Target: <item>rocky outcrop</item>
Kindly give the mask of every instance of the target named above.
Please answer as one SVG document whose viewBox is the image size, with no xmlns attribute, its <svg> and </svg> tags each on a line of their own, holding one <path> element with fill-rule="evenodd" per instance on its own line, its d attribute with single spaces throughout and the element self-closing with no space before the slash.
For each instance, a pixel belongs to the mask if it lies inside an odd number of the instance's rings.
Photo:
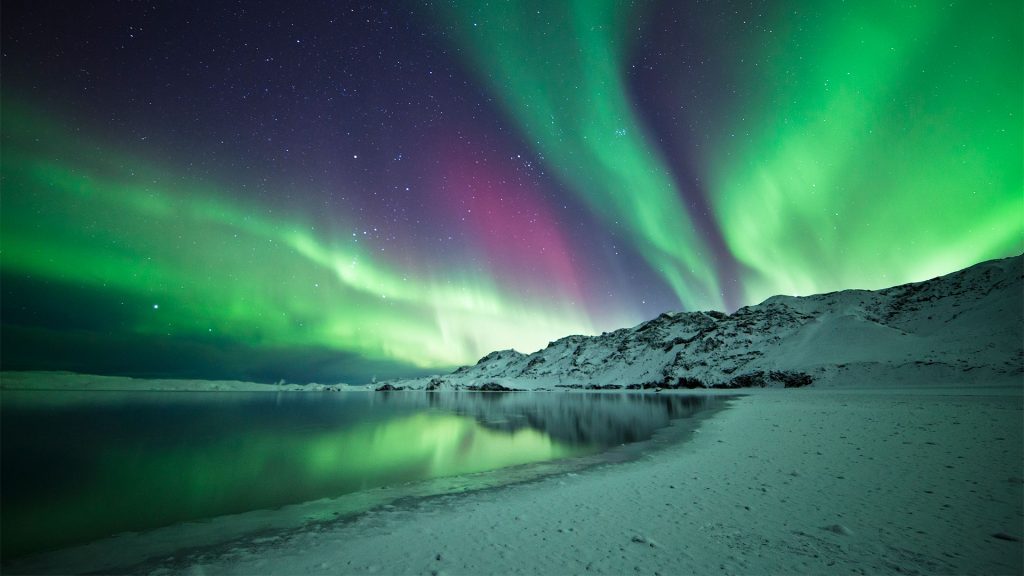
<svg viewBox="0 0 1024 576">
<path fill-rule="evenodd" d="M 527 355 L 508 349 L 487 354 L 475 365 L 459 369 L 441 379 L 418 381 L 411 386 L 432 389 L 480 389 L 489 384 L 526 389 L 667 389 L 793 387 L 849 383 L 864 384 L 887 381 L 1004 381 L 1024 377 L 1024 307 L 1021 256 L 983 263 L 943 277 L 877 291 L 851 290 L 803 297 L 775 296 L 758 305 L 742 307 L 731 315 L 716 311 L 664 313 L 635 327 L 592 336 L 573 335 L 551 342 L 545 349 Z"/>
</svg>

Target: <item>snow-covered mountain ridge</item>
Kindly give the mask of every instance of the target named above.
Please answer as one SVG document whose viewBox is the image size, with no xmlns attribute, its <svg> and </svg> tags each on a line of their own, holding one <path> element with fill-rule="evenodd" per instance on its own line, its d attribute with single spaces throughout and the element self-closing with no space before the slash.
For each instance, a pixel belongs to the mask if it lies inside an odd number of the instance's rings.
<svg viewBox="0 0 1024 576">
<path fill-rule="evenodd" d="M 506 349 L 490 353 L 473 366 L 463 367 L 444 377 L 397 382 L 393 385 L 411 388 L 453 389 L 499 385 L 518 389 L 664 387 L 735 387 L 820 384 L 897 385 L 901 384 L 1020 383 L 1024 377 L 1024 257 L 1020 256 L 986 262 L 931 280 L 874 291 L 850 290 L 804 297 L 774 296 L 757 305 L 744 307 L 729 315 L 719 312 L 666 313 L 637 326 L 595 336 L 567 336 L 530 355 Z"/>
</svg>

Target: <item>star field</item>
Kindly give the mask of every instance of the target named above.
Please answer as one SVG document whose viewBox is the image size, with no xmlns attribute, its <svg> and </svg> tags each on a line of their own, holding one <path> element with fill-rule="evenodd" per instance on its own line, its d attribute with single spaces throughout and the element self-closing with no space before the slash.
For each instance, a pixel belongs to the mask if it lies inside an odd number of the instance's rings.
<svg viewBox="0 0 1024 576">
<path fill-rule="evenodd" d="M 97 2 L 5 2 L 2 27 L 0 320 L 3 369 L 49 369 L 181 377 L 350 381 L 433 372 L 472 362 L 493 349 L 534 350 L 561 336 L 627 327 L 666 310 L 734 309 L 778 293 L 803 294 L 849 288 L 876 288 L 922 279 L 1024 250 L 1022 16 L 1010 2 L 820 4 L 803 2 L 639 3 L 599 0 L 527 2 Z"/>
</svg>

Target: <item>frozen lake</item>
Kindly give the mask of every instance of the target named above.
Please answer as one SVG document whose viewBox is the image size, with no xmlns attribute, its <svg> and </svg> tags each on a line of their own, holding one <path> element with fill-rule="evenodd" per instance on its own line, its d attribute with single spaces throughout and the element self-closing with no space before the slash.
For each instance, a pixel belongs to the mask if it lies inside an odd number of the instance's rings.
<svg viewBox="0 0 1024 576">
<path fill-rule="evenodd" d="M 653 437 L 667 443 L 684 432 L 668 424 L 722 403 L 721 397 L 611 393 L 406 393 L 4 392 L 2 398 L 2 542 L 4 559 L 74 546 L 124 533 L 165 530 L 161 542 L 172 546 L 209 545 L 209 537 L 178 530 L 168 533 L 165 527 L 209 524 L 208 519 L 231 515 L 244 520 L 227 524 L 217 535 L 243 537 L 247 517 L 259 519 L 250 525 L 264 529 L 313 520 L 333 520 L 402 498 L 488 487 L 629 457 L 649 448 Z"/>
</svg>

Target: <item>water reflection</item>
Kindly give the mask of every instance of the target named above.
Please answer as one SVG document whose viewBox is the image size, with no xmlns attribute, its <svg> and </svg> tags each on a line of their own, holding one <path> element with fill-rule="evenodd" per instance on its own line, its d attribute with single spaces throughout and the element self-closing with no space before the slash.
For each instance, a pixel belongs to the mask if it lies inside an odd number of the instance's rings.
<svg viewBox="0 0 1024 576">
<path fill-rule="evenodd" d="M 701 410 L 707 398 L 630 394 L 394 393 L 390 394 L 94 393 L 78 396 L 49 392 L 2 393 L 2 545 L 5 558 L 92 540 L 123 531 L 138 531 L 179 522 L 332 497 L 372 487 L 470 473 L 593 453 L 607 447 L 648 438 L 672 419 Z"/>
<path fill-rule="evenodd" d="M 575 445 L 594 445 L 601 448 L 647 439 L 657 430 L 666 426 L 671 419 L 687 417 L 704 408 L 709 399 L 702 396 L 685 396 L 669 394 L 587 393 L 543 394 L 502 393 L 455 393 L 445 394 L 425 394 L 430 406 L 473 417 L 486 427 L 501 430 L 513 431 L 528 428 L 543 431 L 555 440 Z"/>
</svg>

